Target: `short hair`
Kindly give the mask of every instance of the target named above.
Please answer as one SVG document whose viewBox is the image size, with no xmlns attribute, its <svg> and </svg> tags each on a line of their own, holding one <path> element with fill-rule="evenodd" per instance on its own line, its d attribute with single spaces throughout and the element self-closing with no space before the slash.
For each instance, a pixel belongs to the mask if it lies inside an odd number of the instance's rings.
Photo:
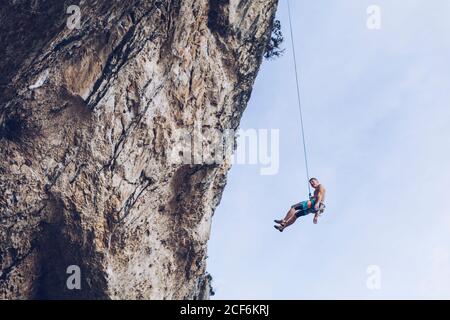
<svg viewBox="0 0 450 320">
<path fill-rule="evenodd" d="M 309 182 L 312 182 L 314 180 L 318 182 L 318 179 L 314 177 L 312 178 L 311 179 L 310 177 Z"/>
</svg>

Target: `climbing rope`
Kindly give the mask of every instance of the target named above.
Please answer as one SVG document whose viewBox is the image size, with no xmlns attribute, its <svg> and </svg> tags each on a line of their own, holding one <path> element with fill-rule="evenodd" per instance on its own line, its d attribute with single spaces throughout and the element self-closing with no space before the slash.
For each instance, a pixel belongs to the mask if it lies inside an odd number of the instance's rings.
<svg viewBox="0 0 450 320">
<path fill-rule="evenodd" d="M 305 162 L 306 173 L 308 182 L 307 183 L 309 195 L 311 196 L 311 190 L 309 182 L 310 178 L 309 172 L 309 168 L 307 154 L 306 142 L 304 129 L 303 118 L 300 89 L 299 79 L 298 72 L 296 56 L 295 47 L 295 42 L 293 34 L 293 30 L 291 14 L 291 9 L 290 2 L 291 1 L 287 0 L 289 20 L 290 33 L 294 64 L 295 76 L 296 80 L 297 96 L 299 110 L 301 127 L 301 133 L 303 145 L 304 158 Z"/>
</svg>

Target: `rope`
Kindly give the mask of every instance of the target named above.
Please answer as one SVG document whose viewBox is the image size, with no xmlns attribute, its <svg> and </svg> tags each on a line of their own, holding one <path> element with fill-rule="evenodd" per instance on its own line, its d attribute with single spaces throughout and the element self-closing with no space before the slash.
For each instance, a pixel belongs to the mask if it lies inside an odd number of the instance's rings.
<svg viewBox="0 0 450 320">
<path fill-rule="evenodd" d="M 310 178 L 309 172 L 309 168 L 307 155 L 306 142 L 304 128 L 303 119 L 303 115 L 301 101 L 300 89 L 298 72 L 294 40 L 292 22 L 290 1 L 288 0 L 287 1 L 289 17 L 289 22 L 291 41 L 294 63 L 295 75 L 296 79 L 297 97 L 300 117 L 301 127 L 301 131 L 303 146 L 306 173 L 308 181 L 307 185 L 308 187 L 309 194 L 311 197 L 311 190 L 309 182 Z"/>
</svg>

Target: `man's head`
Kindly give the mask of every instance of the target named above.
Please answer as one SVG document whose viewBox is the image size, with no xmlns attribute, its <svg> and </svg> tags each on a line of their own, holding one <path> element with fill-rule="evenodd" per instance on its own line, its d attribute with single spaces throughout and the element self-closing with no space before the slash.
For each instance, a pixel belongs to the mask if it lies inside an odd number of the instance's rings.
<svg viewBox="0 0 450 320">
<path fill-rule="evenodd" d="M 313 188 L 317 188 L 320 184 L 317 178 L 311 178 L 309 181 L 309 182 Z"/>
</svg>

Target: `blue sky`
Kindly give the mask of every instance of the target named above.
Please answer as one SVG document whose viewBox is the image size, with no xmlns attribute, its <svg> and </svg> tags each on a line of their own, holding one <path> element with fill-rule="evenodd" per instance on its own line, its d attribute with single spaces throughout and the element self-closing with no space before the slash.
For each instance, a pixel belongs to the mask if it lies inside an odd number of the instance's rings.
<svg viewBox="0 0 450 320">
<path fill-rule="evenodd" d="M 282 58 L 264 63 L 258 76 L 251 99 L 241 124 L 242 129 L 280 129 L 280 167 L 277 175 L 262 176 L 258 165 L 233 165 L 221 203 L 215 213 L 209 245 L 208 271 L 212 274 L 217 299 L 387 299 L 450 298 L 450 210 L 446 202 L 450 188 L 450 36 L 450 2 L 446 0 L 371 1 L 355 0 L 292 1 L 294 33 L 299 64 L 306 133 L 311 173 L 327 187 L 327 211 L 318 224 L 313 226 L 311 216 L 302 219 L 281 234 L 273 228 L 272 219 L 284 216 L 289 206 L 307 196 L 292 59 L 288 26 L 286 0 L 280 0 L 278 16 L 282 23 L 286 52 Z M 366 8 L 373 3 L 381 8 L 381 30 L 368 30 Z M 368 278 L 367 269 L 371 264 L 379 267 L 381 288 L 370 291 L 366 284 Z"/>
</svg>

